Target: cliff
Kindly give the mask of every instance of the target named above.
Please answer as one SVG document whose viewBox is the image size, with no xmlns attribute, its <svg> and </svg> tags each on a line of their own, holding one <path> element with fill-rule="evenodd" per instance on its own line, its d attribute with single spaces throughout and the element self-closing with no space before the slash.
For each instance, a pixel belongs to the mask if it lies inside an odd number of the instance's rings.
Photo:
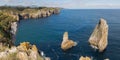
<svg viewBox="0 0 120 60">
<path fill-rule="evenodd" d="M 33 19 L 37 18 L 40 18 L 47 17 L 53 14 L 57 14 L 61 11 L 60 10 L 59 8 L 45 8 L 47 7 L 41 8 L 33 8 L 21 7 L 23 8 L 15 7 L 0 7 L 0 43 L 4 43 L 5 45 L 9 45 L 9 46 L 13 45 L 14 39 L 15 41 L 15 36 L 17 29 L 17 22 L 22 19 L 30 19 L 35 18 Z"/>
<path fill-rule="evenodd" d="M 40 52 L 39 54 L 37 48 L 35 45 L 31 45 L 27 42 L 21 43 L 20 46 L 14 46 L 14 44 L 17 28 L 17 24 L 19 20 L 24 19 L 39 18 L 47 17 L 53 14 L 58 14 L 60 12 L 58 8 L 21 8 L 19 10 L 17 6 L 16 8 L 10 7 L 3 7 L 1 8 L 0 6 L 0 60 L 49 60 L 51 59 L 44 56 L 42 56 Z"/>
<path fill-rule="evenodd" d="M 26 7 L 20 7 L 22 8 L 14 7 L 3 7 L 5 8 L 1 7 L 0 6 L 0 11 L 7 14 L 7 15 L 11 15 L 12 16 L 18 20 L 25 19 L 38 18 L 42 18 L 50 16 L 53 14 L 59 14 L 60 12 L 60 8 L 51 8 L 53 7 L 49 8 L 45 8 L 47 7 L 41 8 L 32 8 L 28 7 L 30 8 Z"/>
<path fill-rule="evenodd" d="M 65 32 L 63 36 L 63 40 L 61 46 L 61 47 L 64 51 L 69 49 L 72 48 L 72 47 L 77 45 L 77 43 L 71 40 L 69 40 L 68 36 L 68 32 Z"/>
<path fill-rule="evenodd" d="M 104 48 L 105 50 L 108 44 L 108 25 L 106 21 L 107 20 L 101 19 L 100 20 L 98 24 L 97 24 L 92 34 L 89 39 L 89 42 L 92 48 L 98 49 L 100 53 L 101 52 L 104 51 Z"/>
</svg>

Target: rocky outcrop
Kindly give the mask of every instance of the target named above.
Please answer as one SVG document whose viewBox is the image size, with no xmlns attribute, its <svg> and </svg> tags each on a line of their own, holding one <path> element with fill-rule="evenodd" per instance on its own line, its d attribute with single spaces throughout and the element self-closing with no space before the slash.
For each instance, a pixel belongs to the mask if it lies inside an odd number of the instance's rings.
<svg viewBox="0 0 120 60">
<path fill-rule="evenodd" d="M 63 50 L 67 50 L 71 48 L 72 48 L 72 47 L 77 45 L 77 43 L 71 40 L 69 40 L 68 36 L 68 32 L 65 32 L 63 36 L 63 40 L 61 46 L 61 47 Z"/>
<path fill-rule="evenodd" d="M 81 56 L 79 60 L 93 60 L 91 58 L 86 56 L 86 57 Z"/>
<path fill-rule="evenodd" d="M 49 58 L 44 56 L 43 56 L 38 53 L 38 50 L 36 46 L 34 45 L 29 44 L 29 42 L 24 42 L 19 45 L 20 46 L 15 47 L 15 46 L 11 48 L 7 48 L 1 52 L 0 53 L 0 60 L 2 59 L 3 60 L 8 60 L 6 59 L 13 60 L 45 60 L 46 58 L 46 60 Z M 49 59 L 50 60 L 50 57 Z"/>
<path fill-rule="evenodd" d="M 102 19 L 101 18 L 98 24 L 97 24 L 92 34 L 89 39 L 89 42 L 93 49 L 94 48 L 99 50 L 99 52 L 101 52 L 107 47 L 108 43 L 108 26 L 106 20 Z"/>
<path fill-rule="evenodd" d="M 86 56 L 86 57 L 81 56 L 79 60 L 93 60 L 91 58 Z"/>
</svg>

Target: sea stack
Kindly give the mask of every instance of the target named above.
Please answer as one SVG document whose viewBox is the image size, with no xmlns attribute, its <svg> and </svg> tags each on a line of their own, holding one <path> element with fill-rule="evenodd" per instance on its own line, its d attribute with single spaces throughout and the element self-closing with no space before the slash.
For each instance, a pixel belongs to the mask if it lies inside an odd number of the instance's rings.
<svg viewBox="0 0 120 60">
<path fill-rule="evenodd" d="M 107 46 L 108 44 L 108 25 L 106 21 L 106 19 L 105 21 L 102 17 L 99 22 L 96 26 L 92 34 L 89 39 L 89 42 L 92 48 L 100 50 L 99 51 L 99 52 L 103 52 Z"/>
<path fill-rule="evenodd" d="M 86 56 L 86 57 L 81 56 L 79 60 L 93 60 L 91 58 Z"/>
<path fill-rule="evenodd" d="M 61 46 L 61 48 L 65 51 L 71 48 L 72 48 L 72 47 L 77 45 L 77 43 L 71 40 L 69 40 L 68 36 L 68 32 L 65 32 L 63 36 L 63 40 Z"/>
</svg>

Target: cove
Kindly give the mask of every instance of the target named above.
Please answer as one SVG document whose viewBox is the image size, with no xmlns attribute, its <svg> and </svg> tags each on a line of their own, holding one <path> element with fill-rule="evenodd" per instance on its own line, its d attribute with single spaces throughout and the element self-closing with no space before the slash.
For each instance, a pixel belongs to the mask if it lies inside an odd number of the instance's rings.
<svg viewBox="0 0 120 60">
<path fill-rule="evenodd" d="M 63 9 L 60 14 L 57 15 L 53 15 L 49 17 L 45 18 L 35 19 L 21 20 L 19 24 L 17 33 L 16 37 L 16 41 L 15 44 L 17 45 L 21 42 L 27 41 L 33 44 L 36 44 L 39 50 L 45 51 L 44 52 L 45 54 L 51 58 L 51 60 L 78 60 L 80 56 L 89 56 L 94 58 L 92 59 L 100 60 L 104 60 L 102 59 L 108 58 L 111 60 L 119 60 L 120 54 L 119 50 L 120 43 L 119 45 L 120 39 L 119 41 L 120 31 L 120 20 L 119 22 L 120 17 L 119 10 L 109 10 L 105 9 L 99 10 L 101 9 L 94 10 L 96 9 L 90 10 L 75 10 Z M 100 18 L 105 18 L 107 21 L 109 25 L 109 34 L 108 38 L 109 44 L 105 52 L 101 53 L 96 52 L 89 46 L 88 41 L 89 37 Z M 66 30 L 67 31 L 69 32 L 69 38 L 77 42 L 78 44 L 77 46 L 65 52 L 64 53 L 60 47 L 60 45 L 62 41 L 63 34 Z"/>
</svg>

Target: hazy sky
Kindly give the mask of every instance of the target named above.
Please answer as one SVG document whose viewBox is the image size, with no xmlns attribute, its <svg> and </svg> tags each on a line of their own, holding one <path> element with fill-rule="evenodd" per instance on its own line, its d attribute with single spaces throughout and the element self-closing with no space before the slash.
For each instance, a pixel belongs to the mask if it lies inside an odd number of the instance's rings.
<svg viewBox="0 0 120 60">
<path fill-rule="evenodd" d="M 118 9 L 119 8 L 120 10 L 120 0 L 0 0 L 0 5 L 11 5 L 16 6 L 17 5 L 30 6 L 34 5 L 41 6 L 56 7 L 70 8 L 73 9 L 87 9 L 85 8 L 89 9 L 96 8 L 96 9 L 103 8 L 111 8 L 109 9 L 114 8 L 112 9 L 117 8 Z"/>
</svg>

